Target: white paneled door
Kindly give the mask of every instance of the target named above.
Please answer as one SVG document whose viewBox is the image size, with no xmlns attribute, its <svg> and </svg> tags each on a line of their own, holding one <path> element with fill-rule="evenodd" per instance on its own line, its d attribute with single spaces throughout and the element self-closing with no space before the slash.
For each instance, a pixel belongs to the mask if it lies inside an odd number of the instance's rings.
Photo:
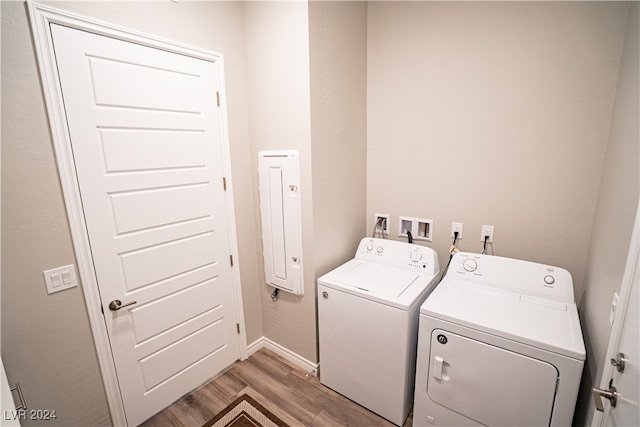
<svg viewBox="0 0 640 427">
<path fill-rule="evenodd" d="M 225 189 L 223 183 L 223 134 L 217 94 L 221 64 L 70 28 L 52 23 L 52 37 L 80 193 L 102 307 L 128 425 L 137 425 L 215 375 L 240 357 L 240 340 L 237 328 L 238 316 L 234 299 Z"/>
<path fill-rule="evenodd" d="M 606 357 L 600 367 L 602 374 L 599 385 L 593 389 L 594 403 L 597 408 L 593 415 L 592 426 L 640 426 L 640 420 L 640 238 L 640 203 L 635 217 L 635 223 L 620 291 L 620 299 L 613 325 Z"/>
</svg>

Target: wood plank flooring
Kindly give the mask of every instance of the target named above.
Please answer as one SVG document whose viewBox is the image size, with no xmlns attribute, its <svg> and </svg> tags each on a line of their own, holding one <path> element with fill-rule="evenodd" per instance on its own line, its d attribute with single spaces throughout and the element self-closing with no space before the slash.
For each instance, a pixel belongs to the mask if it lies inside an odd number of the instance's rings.
<svg viewBox="0 0 640 427">
<path fill-rule="evenodd" d="M 182 427 L 198 427 L 212 418 L 240 395 L 246 393 L 292 427 L 299 426 L 321 427 L 330 426 L 394 427 L 393 424 L 324 386 L 315 375 L 309 375 L 300 368 L 269 350 L 263 348 L 244 361 L 238 361 L 227 370 L 209 383 L 183 398 L 145 422 L 142 426 L 147 427 L 171 426 Z M 410 427 L 412 423 L 411 413 L 403 427 Z"/>
</svg>

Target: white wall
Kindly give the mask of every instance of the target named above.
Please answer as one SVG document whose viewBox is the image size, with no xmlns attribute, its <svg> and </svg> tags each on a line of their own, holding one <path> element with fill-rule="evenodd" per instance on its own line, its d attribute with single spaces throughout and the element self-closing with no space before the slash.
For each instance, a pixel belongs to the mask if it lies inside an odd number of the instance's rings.
<svg viewBox="0 0 640 427">
<path fill-rule="evenodd" d="M 257 154 L 260 150 L 279 149 L 298 149 L 301 155 L 301 190 L 304 258 L 304 296 L 300 297 L 280 291 L 278 303 L 269 298 L 274 289 L 266 284 L 262 274 L 260 280 L 264 336 L 313 363 L 317 362 L 316 313 L 316 277 L 352 257 L 359 240 L 364 234 L 366 157 L 366 2 L 246 2 L 244 6 L 246 41 L 248 77 L 249 116 L 253 163 L 257 167 Z M 262 251 L 260 247 L 259 266 L 263 270 Z M 258 207 L 258 194 L 254 192 L 254 203 Z M 260 241 L 261 230 L 258 226 L 256 239 Z"/>
<path fill-rule="evenodd" d="M 316 346 L 315 291 L 313 271 L 313 230 L 311 153 L 308 6 L 306 2 L 244 2 L 243 7 L 244 13 L 247 68 L 252 71 L 247 76 L 252 167 L 257 172 L 257 155 L 260 150 L 297 149 L 300 154 L 300 193 L 302 208 L 304 291 L 303 297 L 280 291 L 278 300 L 275 304 L 269 297 L 275 288 L 266 285 L 263 272 L 262 246 L 258 247 L 259 284 L 264 336 L 272 340 L 311 362 L 316 362 Z M 259 196 L 256 190 L 253 194 L 256 218 L 259 218 Z M 261 227 L 257 226 L 255 239 L 261 243 Z M 257 173 L 253 173 L 254 188 L 258 188 Z"/>
<path fill-rule="evenodd" d="M 314 265 L 316 278 L 352 258 L 360 240 L 365 235 L 366 193 L 366 28 L 367 2 L 320 1 L 309 3 L 310 36 L 311 110 L 314 237 Z"/>
<path fill-rule="evenodd" d="M 580 425 L 585 416 L 590 420 L 594 409 L 590 389 L 600 381 L 611 329 L 609 315 L 614 292 L 618 292 L 621 285 L 637 207 L 640 193 L 640 81 L 640 8 L 637 2 L 631 6 L 608 142 L 601 183 L 598 194 L 598 200 L 584 276 L 584 296 L 582 300 L 582 324 L 587 352 L 587 358 L 576 417 Z"/>
<path fill-rule="evenodd" d="M 562 266 L 572 272 L 576 296 L 581 294 L 583 274 L 610 123 L 629 4 L 607 2 L 371 2 L 368 11 L 368 100 L 367 229 L 372 229 L 374 212 L 392 214 L 392 236 L 397 236 L 398 215 L 434 219 L 434 237 L 432 245 L 440 255 L 441 267 L 448 260 L 452 221 L 464 222 L 463 238 L 458 246 L 462 251 L 481 252 L 481 225 L 495 225 L 494 242 L 488 253 Z"/>
</svg>

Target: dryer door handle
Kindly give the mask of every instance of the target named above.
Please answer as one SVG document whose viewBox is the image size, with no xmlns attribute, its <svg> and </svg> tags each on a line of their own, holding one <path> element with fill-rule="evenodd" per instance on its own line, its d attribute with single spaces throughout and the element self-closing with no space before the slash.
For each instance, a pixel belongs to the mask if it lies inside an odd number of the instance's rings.
<svg viewBox="0 0 640 427">
<path fill-rule="evenodd" d="M 439 356 L 435 356 L 434 361 L 434 378 L 438 380 L 442 381 L 442 378 L 444 361 L 443 357 Z"/>
</svg>

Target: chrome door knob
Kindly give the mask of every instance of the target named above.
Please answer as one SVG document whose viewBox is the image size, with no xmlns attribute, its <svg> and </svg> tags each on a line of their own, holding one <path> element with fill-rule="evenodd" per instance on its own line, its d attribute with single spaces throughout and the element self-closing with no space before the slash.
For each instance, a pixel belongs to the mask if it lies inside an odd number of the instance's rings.
<svg viewBox="0 0 640 427">
<path fill-rule="evenodd" d="M 624 372 L 625 366 L 625 355 L 622 353 L 618 353 L 615 359 L 611 357 L 610 361 L 611 365 L 615 366 L 618 372 L 620 373 Z"/>
<path fill-rule="evenodd" d="M 114 300 L 109 303 L 109 309 L 113 311 L 116 311 L 124 307 L 130 306 L 137 303 L 137 301 L 133 301 L 123 305 L 121 301 L 119 300 Z"/>
<path fill-rule="evenodd" d="M 593 387 L 592 391 L 595 405 L 597 410 L 604 413 L 604 406 L 602 400 L 602 396 L 610 401 L 612 407 L 616 407 L 618 394 L 616 388 L 612 384 L 614 379 L 610 379 L 609 388 L 608 390 Z"/>
</svg>

